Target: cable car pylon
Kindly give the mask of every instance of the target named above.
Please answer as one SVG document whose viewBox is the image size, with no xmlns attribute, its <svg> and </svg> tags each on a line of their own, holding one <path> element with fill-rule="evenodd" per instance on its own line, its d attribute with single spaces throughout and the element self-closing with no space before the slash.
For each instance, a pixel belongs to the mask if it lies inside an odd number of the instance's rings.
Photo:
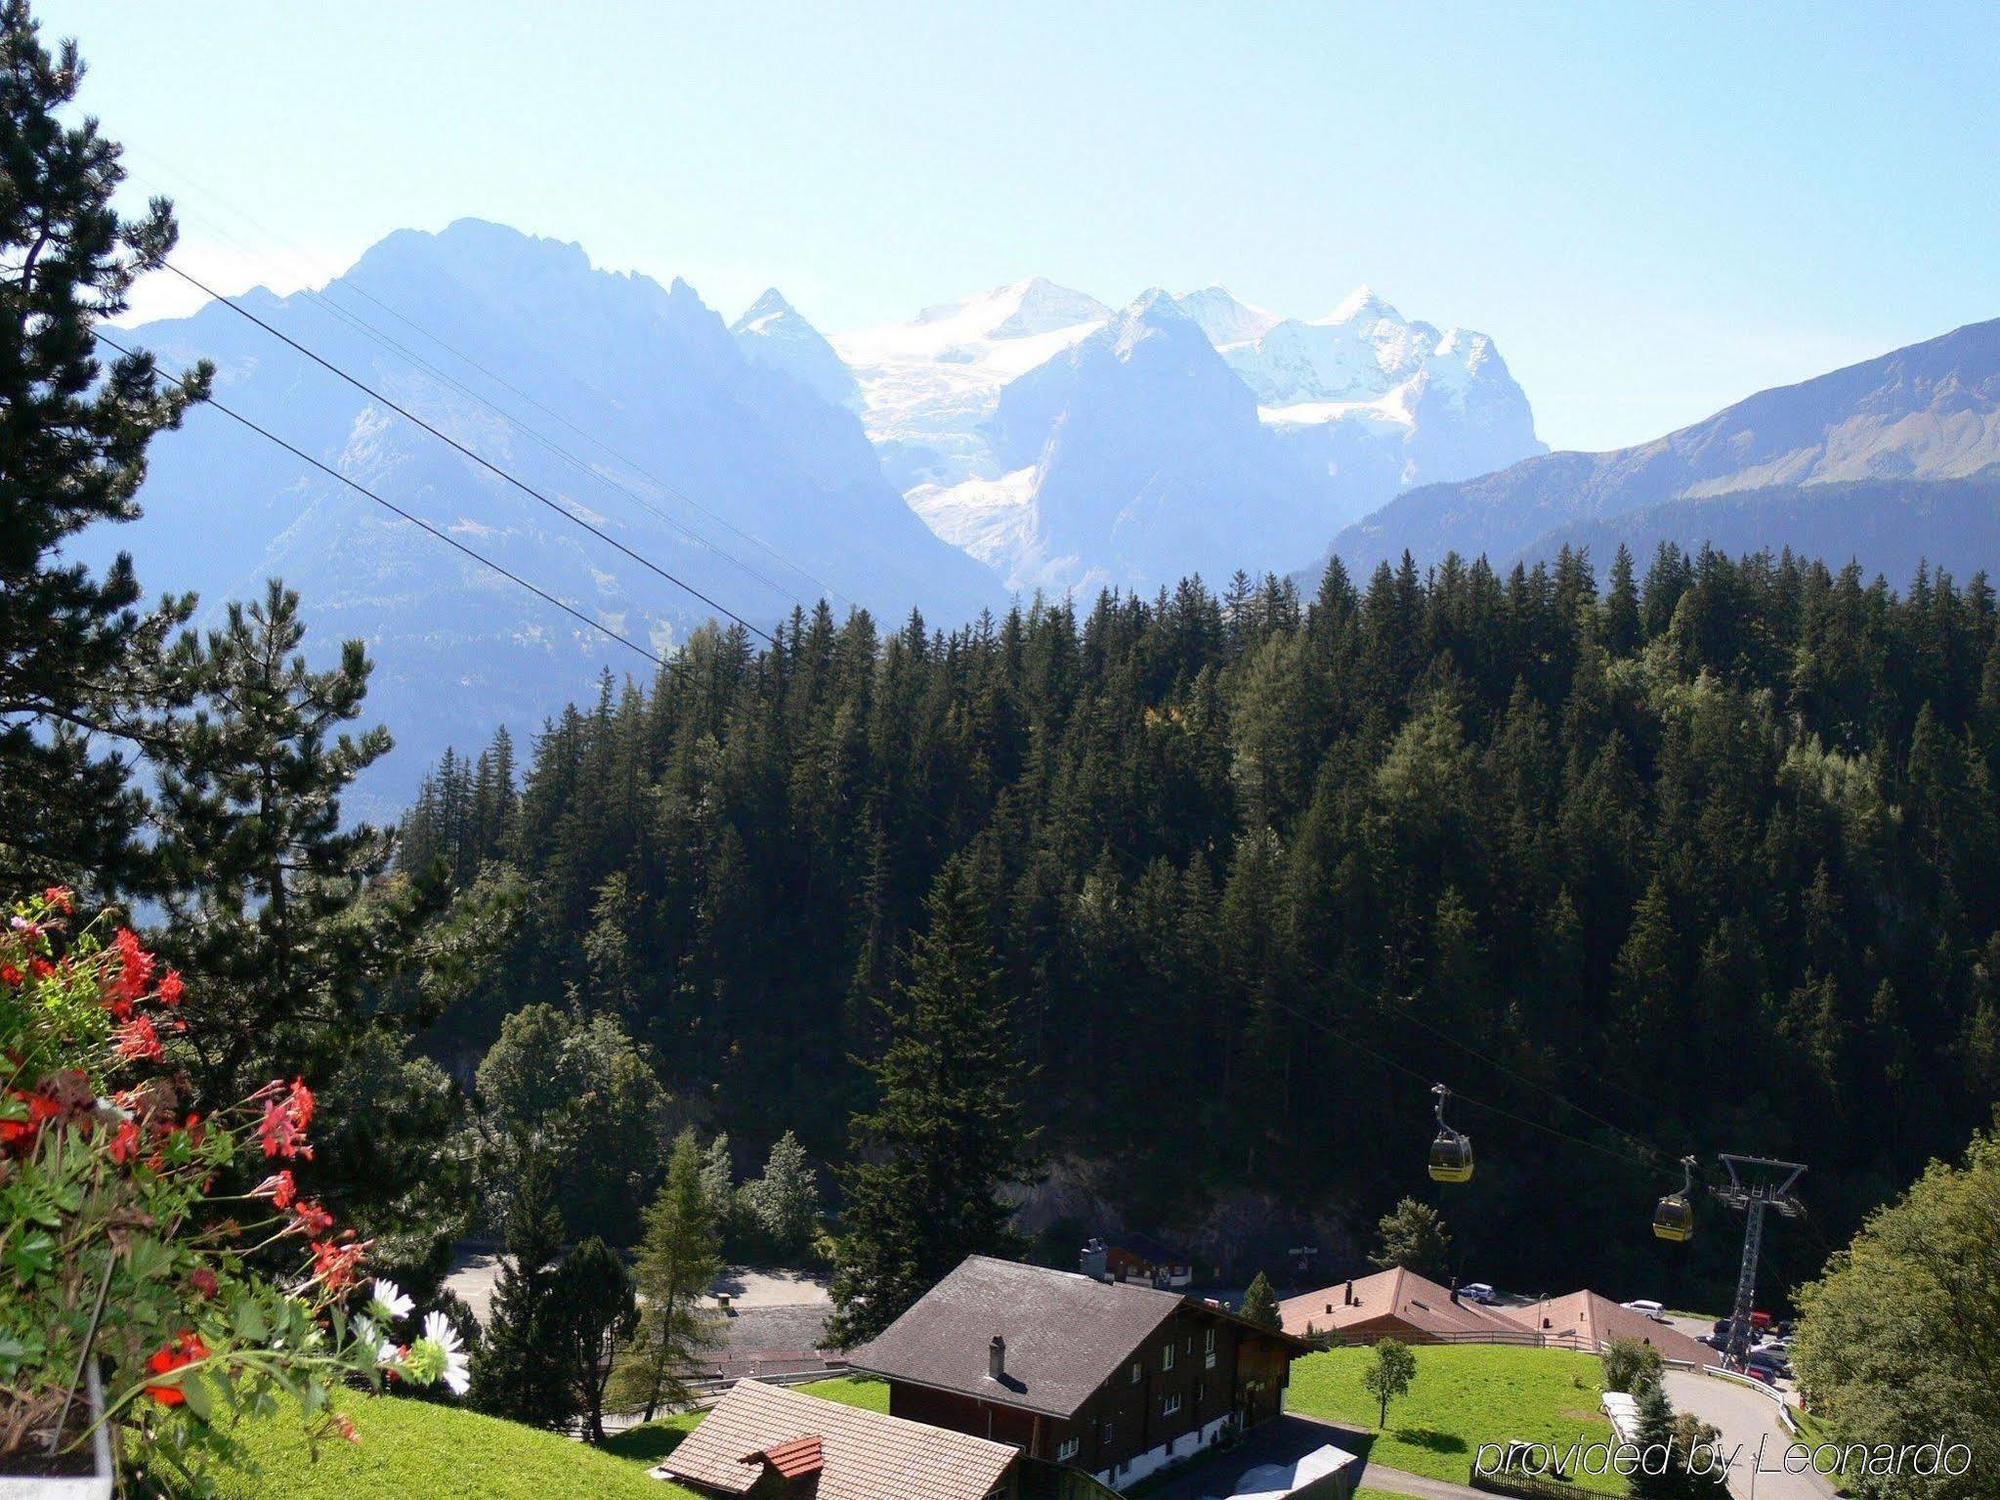
<svg viewBox="0 0 2000 1500">
<path fill-rule="evenodd" d="M 1729 1173 L 1729 1182 L 1711 1189 L 1723 1204 L 1746 1212 L 1744 1244 L 1726 1348 L 1727 1358 L 1740 1365 L 1748 1352 L 1757 1268 L 1761 1249 L 1765 1209 L 1773 1208 L 1789 1219 L 1803 1216 L 1805 1207 L 1790 1190 L 1807 1169 L 1804 1164 L 1759 1157 L 1721 1153 L 1719 1158 Z"/>
</svg>

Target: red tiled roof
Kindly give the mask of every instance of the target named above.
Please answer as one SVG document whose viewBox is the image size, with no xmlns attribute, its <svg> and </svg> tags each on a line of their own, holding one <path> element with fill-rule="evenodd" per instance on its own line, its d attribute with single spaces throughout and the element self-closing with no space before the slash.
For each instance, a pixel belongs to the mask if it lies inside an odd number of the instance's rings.
<svg viewBox="0 0 2000 1500">
<path fill-rule="evenodd" d="M 1497 1310 L 1468 1302 L 1454 1301 L 1450 1289 L 1401 1267 L 1391 1269 L 1286 1299 L 1278 1305 L 1285 1331 L 1301 1337 L 1308 1326 L 1324 1334 L 1392 1317 L 1421 1333 L 1465 1335 L 1492 1332 L 1518 1336 L 1522 1329 Z"/>
<path fill-rule="evenodd" d="M 820 1454 L 817 1500 L 984 1500 L 1000 1483 L 1018 1457 L 1017 1449 L 995 1442 L 747 1380 L 733 1386 L 686 1439 L 653 1472 L 711 1495 L 747 1495 L 782 1452 L 787 1462 L 797 1462 L 809 1442 Z"/>
<path fill-rule="evenodd" d="M 1626 1308 L 1594 1291 L 1585 1290 L 1507 1311 L 1507 1315 L 1529 1330 L 1541 1333 L 1550 1340 L 1570 1342 L 1581 1348 L 1595 1352 L 1612 1339 L 1637 1339 L 1655 1346 L 1666 1359 L 1688 1362 L 1697 1366 L 1720 1365 L 1722 1355 L 1670 1325 L 1656 1322 L 1645 1314 Z"/>
<path fill-rule="evenodd" d="M 823 1445 L 820 1436 L 808 1436 L 790 1440 L 763 1451 L 762 1459 L 787 1479 L 793 1479 L 821 1470 L 823 1461 Z"/>
</svg>

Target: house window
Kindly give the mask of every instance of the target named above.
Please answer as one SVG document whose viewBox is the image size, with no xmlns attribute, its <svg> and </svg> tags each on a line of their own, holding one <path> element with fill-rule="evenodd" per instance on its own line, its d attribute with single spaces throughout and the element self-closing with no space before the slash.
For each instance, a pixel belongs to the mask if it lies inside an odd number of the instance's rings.
<svg viewBox="0 0 2000 1500">
<path fill-rule="evenodd" d="M 1213 1369 L 1217 1363 L 1216 1346 L 1217 1338 L 1215 1329 L 1211 1327 L 1205 1331 L 1205 1355 L 1204 1360 L 1205 1368 Z"/>
<path fill-rule="evenodd" d="M 1135 1385 L 1140 1383 L 1142 1376 L 1142 1367 L 1140 1361 L 1134 1361 L 1130 1368 L 1130 1384 Z"/>
<path fill-rule="evenodd" d="M 1169 1341 L 1162 1346 L 1162 1371 L 1170 1371 L 1174 1368 L 1176 1351 L 1173 1341 Z"/>
<path fill-rule="evenodd" d="M 1066 1462 L 1075 1458 L 1080 1450 L 1080 1438 L 1072 1437 L 1062 1441 L 1058 1446 L 1056 1456 L 1057 1462 Z"/>
<path fill-rule="evenodd" d="M 1182 1407 L 1182 1397 L 1176 1393 L 1164 1397 L 1162 1403 L 1162 1416 L 1170 1416 L 1176 1414 Z"/>
</svg>

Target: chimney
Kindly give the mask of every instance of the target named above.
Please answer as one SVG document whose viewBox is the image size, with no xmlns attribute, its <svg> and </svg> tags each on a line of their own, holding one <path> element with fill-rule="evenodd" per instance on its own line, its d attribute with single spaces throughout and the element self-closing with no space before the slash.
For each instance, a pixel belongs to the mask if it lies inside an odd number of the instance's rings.
<svg viewBox="0 0 2000 1500">
<path fill-rule="evenodd" d="M 1005 1342 L 1003 1336 L 997 1333 L 990 1339 L 989 1350 L 989 1377 L 997 1382 L 1005 1379 Z"/>
<path fill-rule="evenodd" d="M 1344 1304 L 1350 1306 L 1355 1305 L 1353 1280 L 1349 1280 L 1344 1286 Z"/>
</svg>

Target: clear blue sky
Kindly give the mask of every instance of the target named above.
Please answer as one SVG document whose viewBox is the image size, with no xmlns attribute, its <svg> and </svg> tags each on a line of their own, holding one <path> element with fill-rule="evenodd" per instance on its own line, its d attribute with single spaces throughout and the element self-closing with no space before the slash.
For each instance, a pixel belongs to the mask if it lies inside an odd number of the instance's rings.
<svg viewBox="0 0 2000 1500">
<path fill-rule="evenodd" d="M 1366 280 L 1408 314 L 1490 331 L 1532 400 L 1543 437 L 1558 446 L 1601 447 L 1646 439 L 1740 396 L 2000 312 L 2000 5 L 1639 5 L 670 5 L 633 0 L 143 4 L 67 1 L 40 7 L 49 32 L 78 35 L 93 70 L 85 96 L 147 180 L 181 199 L 188 258 L 234 286 L 322 279 L 388 230 L 478 215 L 582 243 L 600 264 L 685 276 L 726 316 L 775 283 L 825 330 L 862 326 L 1036 272 L 1118 302 L 1155 283 L 1179 290 L 1219 280 L 1249 301 L 1311 317 Z"/>
</svg>

